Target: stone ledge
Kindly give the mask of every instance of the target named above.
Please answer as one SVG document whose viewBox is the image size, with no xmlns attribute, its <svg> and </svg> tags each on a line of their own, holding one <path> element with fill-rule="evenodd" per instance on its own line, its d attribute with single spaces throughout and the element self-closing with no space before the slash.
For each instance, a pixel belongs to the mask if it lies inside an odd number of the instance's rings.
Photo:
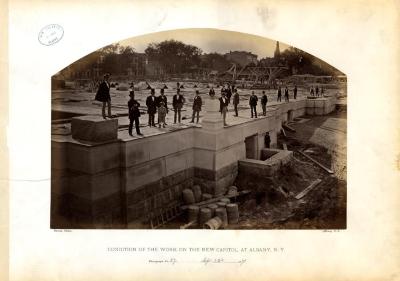
<svg viewBox="0 0 400 281">
<path fill-rule="evenodd" d="M 261 160 L 249 159 L 239 160 L 239 169 L 240 173 L 253 174 L 261 176 L 271 176 L 279 170 L 283 166 L 290 162 L 293 156 L 293 152 L 291 151 L 281 150 L 269 158 L 265 160 Z M 277 150 L 273 150 L 274 153 Z"/>
</svg>

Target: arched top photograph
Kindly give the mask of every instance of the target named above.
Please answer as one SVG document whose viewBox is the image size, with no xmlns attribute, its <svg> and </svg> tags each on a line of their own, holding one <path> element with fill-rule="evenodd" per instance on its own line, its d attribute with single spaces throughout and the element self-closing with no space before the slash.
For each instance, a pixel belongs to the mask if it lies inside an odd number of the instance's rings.
<svg viewBox="0 0 400 281">
<path fill-rule="evenodd" d="M 51 112 L 52 174 L 50 228 L 186 229 L 346 229 L 347 76 L 343 72 L 323 60 L 296 47 L 277 40 L 231 31 L 198 28 L 164 31 L 125 39 L 102 47 L 69 64 L 51 77 Z"/>
</svg>

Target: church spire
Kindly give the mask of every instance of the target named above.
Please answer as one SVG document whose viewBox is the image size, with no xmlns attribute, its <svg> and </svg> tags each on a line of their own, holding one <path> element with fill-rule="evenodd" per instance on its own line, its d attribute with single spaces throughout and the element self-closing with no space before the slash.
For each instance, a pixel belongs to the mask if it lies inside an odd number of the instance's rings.
<svg viewBox="0 0 400 281">
<path fill-rule="evenodd" d="M 276 48 L 274 54 L 274 58 L 278 58 L 280 56 L 279 41 L 277 41 L 276 44 Z"/>
</svg>

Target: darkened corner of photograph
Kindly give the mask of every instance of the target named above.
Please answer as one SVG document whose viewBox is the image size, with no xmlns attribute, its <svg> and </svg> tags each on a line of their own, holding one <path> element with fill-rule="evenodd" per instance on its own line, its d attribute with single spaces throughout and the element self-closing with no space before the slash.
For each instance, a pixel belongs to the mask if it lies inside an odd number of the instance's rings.
<svg viewBox="0 0 400 281">
<path fill-rule="evenodd" d="M 297 48 L 278 41 L 243 33 L 210 29 L 182 29 L 149 34 L 123 40 L 95 51 L 72 63 L 51 77 L 52 102 L 51 123 L 51 204 L 50 227 L 54 229 L 281 229 L 346 229 L 347 200 L 347 79 L 344 73 L 323 61 Z"/>
</svg>

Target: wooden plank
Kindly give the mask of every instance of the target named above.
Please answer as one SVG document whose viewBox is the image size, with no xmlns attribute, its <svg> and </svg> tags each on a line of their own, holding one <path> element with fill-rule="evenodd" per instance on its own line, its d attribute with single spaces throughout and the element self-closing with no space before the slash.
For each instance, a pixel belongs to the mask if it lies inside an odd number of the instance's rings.
<svg viewBox="0 0 400 281">
<path fill-rule="evenodd" d="M 289 131 L 294 132 L 296 132 L 296 130 L 288 125 L 287 124 L 283 124 L 282 127 Z"/>
<path fill-rule="evenodd" d="M 284 129 L 285 128 L 281 128 L 281 131 L 285 138 L 286 137 L 287 137 L 286 133 Z"/>
<path fill-rule="evenodd" d="M 320 179 L 316 179 L 318 180 L 313 181 L 310 185 L 294 197 L 297 199 L 300 199 L 306 195 L 307 193 L 321 182 L 323 181 Z"/>
<path fill-rule="evenodd" d="M 237 193 L 238 194 L 226 195 L 222 195 L 215 198 L 214 198 L 196 203 L 188 205 L 185 205 L 181 207 L 181 210 L 185 210 L 186 209 L 191 205 L 201 206 L 219 201 L 220 199 L 225 197 L 226 198 L 231 198 L 236 197 L 247 194 L 251 192 L 250 190 L 244 190 Z"/>
<path fill-rule="evenodd" d="M 180 229 L 186 229 L 195 224 L 196 222 L 197 221 L 192 221 L 188 223 L 181 226 L 180 225 Z"/>
<path fill-rule="evenodd" d="M 284 196 L 286 199 L 288 196 L 288 194 L 283 190 L 282 186 L 279 186 L 278 189 Z"/>
<path fill-rule="evenodd" d="M 298 152 L 316 164 L 330 174 L 334 174 L 334 172 L 320 163 L 316 160 L 309 156 L 303 152 L 299 150 Z"/>
</svg>

